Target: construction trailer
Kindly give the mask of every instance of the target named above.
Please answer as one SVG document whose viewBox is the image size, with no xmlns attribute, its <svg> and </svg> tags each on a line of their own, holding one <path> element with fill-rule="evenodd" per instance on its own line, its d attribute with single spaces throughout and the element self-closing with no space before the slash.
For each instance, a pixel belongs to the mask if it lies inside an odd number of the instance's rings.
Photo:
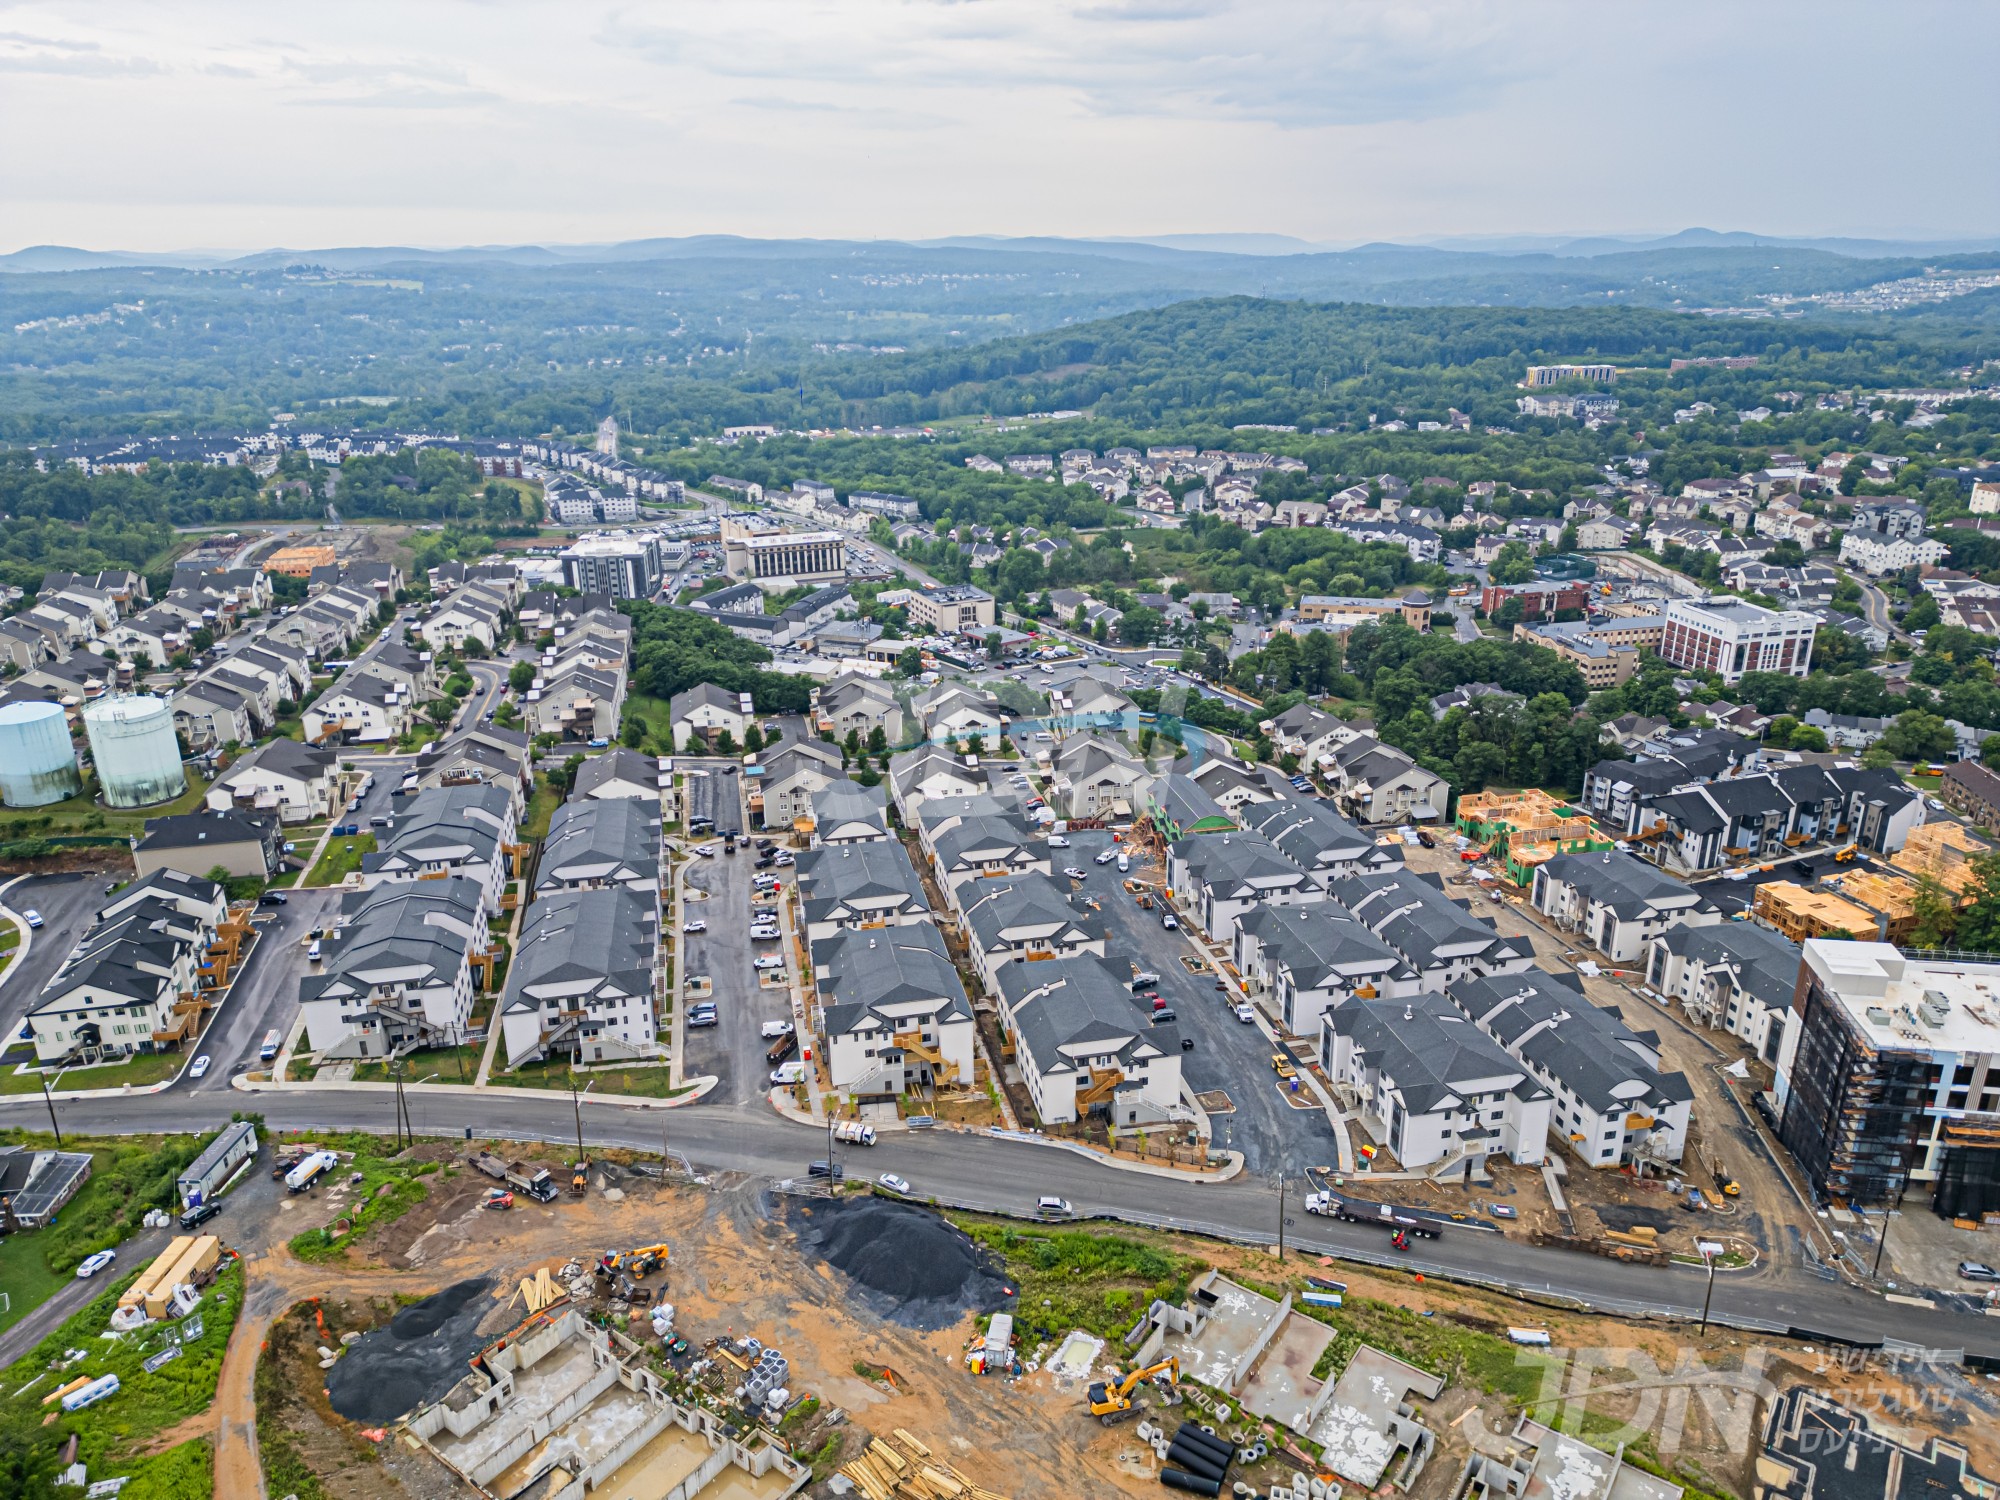
<svg viewBox="0 0 2000 1500">
<path fill-rule="evenodd" d="M 254 1124 L 249 1121 L 237 1121 L 228 1126 L 175 1181 L 183 1209 L 193 1209 L 213 1197 L 244 1163 L 254 1157 L 259 1147 Z"/>
</svg>

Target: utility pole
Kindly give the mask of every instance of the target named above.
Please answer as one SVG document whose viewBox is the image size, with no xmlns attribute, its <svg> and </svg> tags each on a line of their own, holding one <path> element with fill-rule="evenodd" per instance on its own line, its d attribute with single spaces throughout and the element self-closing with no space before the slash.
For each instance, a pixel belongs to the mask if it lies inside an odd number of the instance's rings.
<svg viewBox="0 0 2000 1500">
<path fill-rule="evenodd" d="M 45 1070 L 38 1073 L 57 1147 L 61 1148 L 63 1143 L 61 1133 L 48 1083 L 48 1076 Z"/>
<path fill-rule="evenodd" d="M 576 1161 L 578 1170 L 582 1169 L 584 1158 L 583 1133 L 581 1128 L 580 1099 L 575 1082 L 575 1070 L 573 1062 L 568 1073 L 569 1087 L 572 1097 L 576 1133 L 577 1151 Z"/>
<path fill-rule="evenodd" d="M 828 1196 L 835 1196 L 837 1187 L 835 1173 L 835 1124 L 831 1102 L 823 1099 L 822 1104 L 827 1126 L 827 1169 Z"/>
<path fill-rule="evenodd" d="M 1900 1185 L 1893 1206 L 1885 1202 L 1883 1223 L 1878 1242 L 1878 1249 L 1870 1276 L 1878 1279 L 1887 1239 L 1890 1219 L 1893 1213 L 1899 1211 L 1905 1189 Z"/>
<path fill-rule="evenodd" d="M 1707 1269 L 1707 1279 L 1700 1327 L 1700 1331 L 1705 1334 L 1709 1318 L 1715 1271 L 1715 1258 L 1725 1252 L 1725 1247 L 1721 1242 L 1699 1241 L 1697 1247 L 1703 1258 Z"/>
<path fill-rule="evenodd" d="M 1282 1263 L 1285 1252 L 1284 1236 L 1285 1226 L 1286 1186 L 1285 1174 L 1281 1168 L 1279 1175 L 1279 1210 L 1277 1234 L 1277 1258 Z"/>
</svg>

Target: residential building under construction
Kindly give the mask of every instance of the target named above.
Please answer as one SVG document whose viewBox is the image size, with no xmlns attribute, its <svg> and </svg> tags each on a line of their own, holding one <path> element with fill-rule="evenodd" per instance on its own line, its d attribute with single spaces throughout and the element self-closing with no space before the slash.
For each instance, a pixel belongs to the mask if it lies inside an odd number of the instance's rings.
<svg viewBox="0 0 2000 1500">
<path fill-rule="evenodd" d="M 1870 1208 L 1929 1191 L 1935 1212 L 1954 1219 L 1975 1219 L 2000 1210 L 2000 963 L 1987 958 L 1919 958 L 1883 942 L 1805 941 L 1799 987 L 1779 1057 L 1775 1087 L 1781 1141 L 1792 1151 L 1817 1194 L 1827 1201 Z"/>
</svg>

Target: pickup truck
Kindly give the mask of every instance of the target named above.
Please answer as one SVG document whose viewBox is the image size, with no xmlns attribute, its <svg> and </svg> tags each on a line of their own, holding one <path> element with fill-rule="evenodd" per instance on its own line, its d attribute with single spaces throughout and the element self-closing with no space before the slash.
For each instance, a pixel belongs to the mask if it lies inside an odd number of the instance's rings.
<svg viewBox="0 0 2000 1500">
<path fill-rule="evenodd" d="M 873 1126 L 854 1121 L 838 1122 L 834 1128 L 835 1139 L 845 1143 L 872 1146 L 876 1144 L 877 1134 Z"/>
</svg>

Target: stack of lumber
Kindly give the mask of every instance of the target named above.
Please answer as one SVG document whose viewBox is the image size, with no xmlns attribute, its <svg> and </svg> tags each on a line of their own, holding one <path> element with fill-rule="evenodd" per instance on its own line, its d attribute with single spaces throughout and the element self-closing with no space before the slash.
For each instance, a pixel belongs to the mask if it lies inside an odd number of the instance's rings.
<svg viewBox="0 0 2000 1500">
<path fill-rule="evenodd" d="M 894 1446 L 879 1439 L 871 1439 L 865 1452 L 841 1469 L 868 1500 L 1004 1500 L 1001 1496 L 974 1485 L 950 1464 L 934 1456 L 929 1448 L 901 1427 L 893 1430 Z"/>
</svg>

